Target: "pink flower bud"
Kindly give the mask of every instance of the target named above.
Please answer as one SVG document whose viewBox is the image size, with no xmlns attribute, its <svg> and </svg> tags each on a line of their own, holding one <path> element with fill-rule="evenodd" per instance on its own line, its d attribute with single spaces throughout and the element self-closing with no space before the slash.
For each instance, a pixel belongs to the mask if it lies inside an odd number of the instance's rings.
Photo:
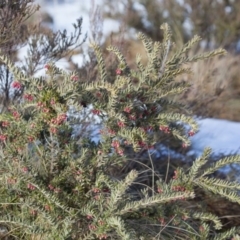
<svg viewBox="0 0 240 240">
<path fill-rule="evenodd" d="M 33 101 L 33 96 L 30 94 L 24 94 L 24 99 L 25 99 L 29 101 Z"/>
<path fill-rule="evenodd" d="M 22 170 L 25 174 L 26 173 L 28 172 L 28 168 L 27 167 L 23 167 Z"/>
<path fill-rule="evenodd" d="M 159 129 L 165 133 L 170 133 L 170 130 L 168 126 L 160 126 Z"/>
<path fill-rule="evenodd" d="M 7 139 L 7 135 L 1 134 L 0 135 L 0 141 L 5 141 Z"/>
<path fill-rule="evenodd" d="M 2 127 L 7 127 L 11 124 L 7 121 L 3 121 L 2 123 Z"/>
<path fill-rule="evenodd" d="M 47 70 L 49 70 L 50 66 L 51 65 L 47 64 L 43 67 Z"/>
<path fill-rule="evenodd" d="M 131 112 L 131 108 L 129 107 L 125 107 L 124 110 L 124 112 L 129 113 Z"/>
<path fill-rule="evenodd" d="M 74 75 L 75 76 L 71 76 L 71 80 L 76 81 L 78 81 L 78 76 Z"/>
<path fill-rule="evenodd" d="M 35 189 L 35 185 L 34 187 L 31 183 L 28 183 L 27 186 L 28 189 L 33 190 Z"/>
<path fill-rule="evenodd" d="M 196 134 L 195 133 L 192 129 L 191 131 L 188 132 L 188 136 L 190 136 L 190 137 Z"/>
<path fill-rule="evenodd" d="M 12 87 L 17 89 L 21 89 L 22 86 L 20 82 L 16 81 L 15 80 L 12 84 Z"/>
<path fill-rule="evenodd" d="M 118 68 L 117 70 L 116 68 L 116 75 L 121 75 L 122 74 L 122 70 Z"/>
<path fill-rule="evenodd" d="M 95 115 L 100 115 L 100 110 L 94 109 L 93 108 L 92 113 Z"/>
<path fill-rule="evenodd" d="M 48 187 L 50 190 L 54 190 L 54 187 L 50 184 L 49 183 Z"/>
<path fill-rule="evenodd" d="M 124 127 L 125 126 L 124 122 L 120 121 L 117 123 L 120 128 Z"/>
</svg>

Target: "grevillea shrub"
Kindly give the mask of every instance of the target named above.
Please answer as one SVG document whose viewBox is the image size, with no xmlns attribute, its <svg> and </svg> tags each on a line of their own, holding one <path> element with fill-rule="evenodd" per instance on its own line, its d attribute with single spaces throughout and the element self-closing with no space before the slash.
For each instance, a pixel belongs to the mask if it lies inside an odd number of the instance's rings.
<svg viewBox="0 0 240 240">
<path fill-rule="evenodd" d="M 127 239 L 225 239 L 236 236 L 238 229 L 232 228 L 221 232 L 222 224 L 219 218 L 202 207 L 192 209 L 190 203 L 195 196 L 196 189 L 203 189 L 214 194 L 219 194 L 232 201 L 239 203 L 237 192 L 239 184 L 207 177 L 212 173 L 228 163 L 240 161 L 239 157 L 224 158 L 206 169 L 202 168 L 206 163 L 210 153 L 209 149 L 186 171 L 178 168 L 168 182 L 160 177 L 154 181 L 154 169 L 152 169 L 152 185 L 140 187 L 139 172 L 133 168 L 121 175 L 121 170 L 131 161 L 127 149 L 131 148 L 136 154 L 144 150 L 150 153 L 163 136 L 170 136 L 179 140 L 185 146 L 189 145 L 188 137 L 197 132 L 197 126 L 191 117 L 180 114 L 177 103 L 171 102 L 168 97 L 183 92 L 189 85 L 185 83 L 176 83 L 173 79 L 178 75 L 190 71 L 181 65 L 224 53 L 222 49 L 189 58 L 187 54 L 192 45 L 201 39 L 196 36 L 180 50 L 173 49 L 171 38 L 171 33 L 166 23 L 162 27 L 164 35 L 164 42 L 154 42 L 141 34 L 137 35 L 144 44 L 149 61 L 146 66 L 142 64 L 140 55 L 136 59 L 136 69 L 130 69 L 123 56 L 117 48 L 110 46 L 108 50 L 116 54 L 119 64 L 114 77 L 109 78 L 100 49 L 96 44 L 92 44 L 98 61 L 99 75 L 95 82 L 89 83 L 81 81 L 81 77 L 72 72 L 66 72 L 57 68 L 51 63 L 46 64 L 46 75 L 40 79 L 25 75 L 10 62 L 6 56 L 1 55 L 0 60 L 4 62 L 14 76 L 13 89 L 23 90 L 23 96 L 19 104 L 12 104 L 7 112 L 0 115 L 0 164 L 0 221 L 1 237 L 8 239 Z M 100 134 L 100 142 L 95 144 L 86 133 L 79 138 L 73 136 L 74 117 L 68 117 L 70 108 L 81 114 L 86 107 L 91 107 L 91 114 L 101 119 Z M 188 124 L 191 132 L 185 132 L 184 124 Z"/>
</svg>

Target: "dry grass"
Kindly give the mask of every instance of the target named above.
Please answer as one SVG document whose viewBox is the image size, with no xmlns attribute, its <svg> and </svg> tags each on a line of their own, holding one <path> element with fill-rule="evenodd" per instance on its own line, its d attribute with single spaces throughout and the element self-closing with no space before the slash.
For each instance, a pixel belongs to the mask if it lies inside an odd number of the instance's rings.
<svg viewBox="0 0 240 240">
<path fill-rule="evenodd" d="M 188 106 L 188 108 L 192 110 L 195 115 L 222 119 L 226 119 L 234 121 L 240 121 L 240 56 L 228 53 L 226 56 L 222 56 L 194 63 L 189 66 L 192 70 L 192 74 L 179 76 L 177 80 L 183 80 L 189 82 L 191 85 L 190 89 L 179 97 L 176 98 Z M 143 64 L 146 64 L 147 60 L 147 55 L 140 41 L 122 38 L 119 43 L 117 36 L 111 36 L 111 41 L 109 38 L 106 42 L 106 45 L 113 44 L 121 48 L 123 44 L 128 63 L 133 69 L 135 65 L 135 58 L 136 54 L 141 54 Z M 193 52 L 189 52 L 190 56 L 194 54 Z"/>
<path fill-rule="evenodd" d="M 187 81 L 192 85 L 191 88 L 180 97 L 181 101 L 187 104 L 193 111 L 197 115 L 230 120 L 236 121 L 240 121 L 240 72 L 239 68 L 240 60 L 240 56 L 228 54 L 228 55 L 203 61 L 197 63 L 193 63 L 191 67 L 192 71 L 192 74 L 187 76 L 180 76 L 181 80 Z"/>
</svg>

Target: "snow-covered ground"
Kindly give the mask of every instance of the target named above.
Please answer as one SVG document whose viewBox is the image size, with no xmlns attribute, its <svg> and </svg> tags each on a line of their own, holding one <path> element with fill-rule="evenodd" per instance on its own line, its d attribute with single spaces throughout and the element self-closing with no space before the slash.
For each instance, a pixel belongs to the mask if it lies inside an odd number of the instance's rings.
<svg viewBox="0 0 240 240">
<path fill-rule="evenodd" d="M 208 119 L 202 119 L 197 121 L 199 125 L 199 132 L 192 137 L 191 138 L 192 144 L 192 148 L 195 154 L 199 155 L 203 152 L 204 148 L 208 147 L 212 148 L 213 153 L 218 154 L 240 154 L 240 122 L 235 122 L 224 120 L 206 118 Z"/>
<path fill-rule="evenodd" d="M 198 121 L 200 129 L 198 133 L 191 137 L 192 145 L 189 155 L 194 155 L 199 156 L 203 151 L 205 147 L 211 147 L 214 154 L 240 154 L 240 123 L 225 120 L 213 119 L 201 119 L 196 121 Z M 43 9 L 49 13 L 53 17 L 54 23 L 53 29 L 64 29 L 71 30 L 72 24 L 78 17 L 83 17 L 83 23 L 82 30 L 83 34 L 88 33 L 90 28 L 89 13 L 92 7 L 92 1 L 66 0 L 54 0 L 50 1 L 42 0 L 38 0 L 39 3 L 44 2 Z M 110 33 L 112 31 L 117 31 L 119 27 L 119 23 L 115 21 L 104 20 L 103 27 L 103 32 L 105 35 Z M 95 4 L 97 4 L 101 6 L 102 0 L 95 0 Z M 75 57 L 75 61 L 81 62 L 81 56 Z M 63 3 L 57 4 L 58 1 Z M 60 67 L 62 65 L 57 65 Z"/>
</svg>

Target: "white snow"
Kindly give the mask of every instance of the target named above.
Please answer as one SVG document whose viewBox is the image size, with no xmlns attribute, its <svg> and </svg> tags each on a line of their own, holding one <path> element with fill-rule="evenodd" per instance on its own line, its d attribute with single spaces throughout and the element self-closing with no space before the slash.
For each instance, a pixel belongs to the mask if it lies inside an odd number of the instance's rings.
<svg viewBox="0 0 240 240">
<path fill-rule="evenodd" d="M 212 156 L 221 156 L 233 154 L 240 154 L 240 123 L 226 120 L 206 118 L 206 119 L 197 120 L 199 127 L 199 132 L 194 135 L 191 139 L 192 142 L 191 149 L 188 153 L 188 155 L 192 155 L 197 157 L 201 155 L 206 147 L 210 147 L 212 150 Z M 230 166 L 228 165 L 220 169 L 220 172 L 222 172 L 226 175 L 231 172 L 234 168 L 238 173 L 240 170 L 240 164 L 233 164 Z M 236 181 L 240 182 L 240 177 L 236 176 Z"/>
<path fill-rule="evenodd" d="M 194 135 L 191 139 L 192 143 L 191 147 L 195 154 L 199 156 L 203 152 L 204 148 L 208 147 L 212 148 L 213 154 L 240 154 L 240 122 L 234 122 L 225 120 L 217 119 L 206 118 L 206 119 L 197 120 L 199 127 L 199 132 Z"/>
</svg>

